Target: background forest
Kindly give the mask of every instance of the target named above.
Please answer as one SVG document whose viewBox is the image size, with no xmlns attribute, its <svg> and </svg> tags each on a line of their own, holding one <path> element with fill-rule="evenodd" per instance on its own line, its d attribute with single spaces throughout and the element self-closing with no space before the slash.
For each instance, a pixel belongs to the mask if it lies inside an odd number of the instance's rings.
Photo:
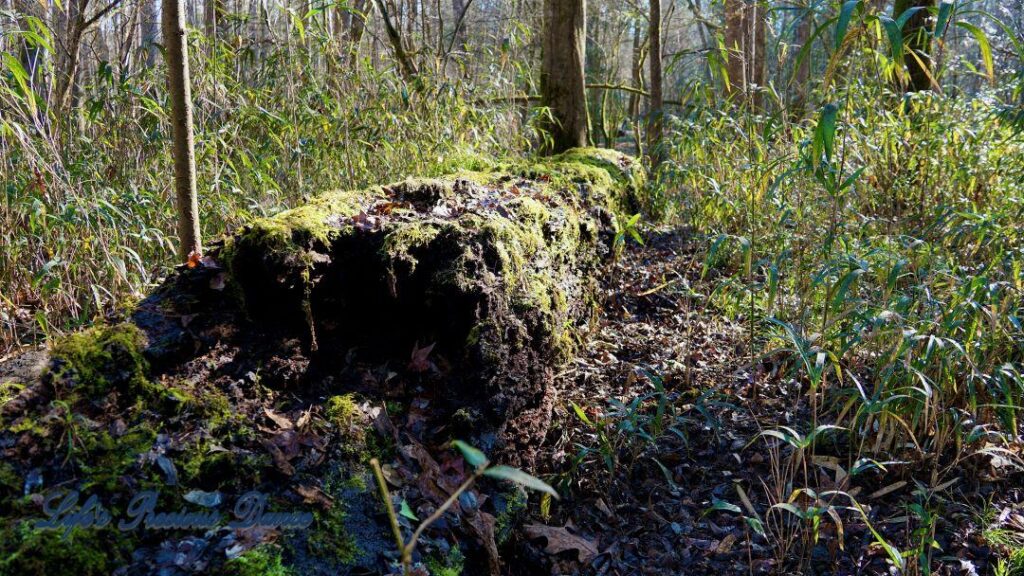
<svg viewBox="0 0 1024 576">
<path fill-rule="evenodd" d="M 671 230 L 687 239 L 670 261 L 649 256 L 639 298 L 669 298 L 688 319 L 721 318 L 731 331 L 726 355 L 746 401 L 785 398 L 732 449 L 756 447 L 773 472 L 759 484 L 715 493 L 705 514 L 736 515 L 773 568 L 803 569 L 823 559 L 819 536 L 844 532 L 842 519 L 861 518 L 873 550 L 899 572 L 927 574 L 973 555 L 941 558 L 950 541 L 937 535 L 969 525 L 993 552 L 977 565 L 993 575 L 1024 574 L 1024 521 L 1018 488 L 983 491 L 957 522 L 943 520 L 944 495 L 960 478 L 997 478 L 1020 471 L 1024 361 L 1024 0 L 790 0 L 592 0 L 586 3 L 585 72 L 589 141 L 644 158 L 651 180 L 641 219 L 631 219 L 619 240 L 645 255 Z M 298 205 L 320 191 L 450 173 L 479 159 L 527 157 L 551 145 L 551 111 L 540 104 L 544 3 L 540 0 L 361 0 L 341 1 L 219 0 L 187 3 L 202 236 L 212 240 L 252 220 Z M 169 108 L 157 0 L 1 0 L 0 16 L 0 355 L 90 323 L 131 306 L 177 265 Z M 640 377 L 648 391 L 633 403 L 616 394 L 571 398 L 568 467 L 541 470 L 562 493 L 584 486 L 610 500 L 614 487 L 631 483 L 637 460 L 676 489 L 663 441 L 674 434 L 689 449 L 688 425 L 721 441 L 723 405 L 739 401 L 674 358 L 660 355 Z M 858 502 L 899 492 L 883 527 Z M 844 447 L 834 460 L 816 454 L 817 445 L 841 430 Z M 851 496 L 843 490 L 867 476 L 875 489 Z M 658 375 L 667 371 L 682 379 L 670 394 Z"/>
<path fill-rule="evenodd" d="M 1020 1 L 943 3 L 942 30 L 935 32 L 933 83 L 941 97 L 913 98 L 901 105 L 898 87 L 910 80 L 883 16 L 899 17 L 889 2 L 716 2 L 662 1 L 660 30 L 666 139 L 661 146 L 662 209 L 713 234 L 753 232 L 771 242 L 753 258 L 768 258 L 782 246 L 763 225 L 778 224 L 797 190 L 812 195 L 794 209 L 815 212 L 819 200 L 837 209 L 830 219 L 840 225 L 856 214 L 876 222 L 910 209 L 923 217 L 967 199 L 977 207 L 1008 199 L 999 187 L 1020 180 L 1016 143 L 994 137 L 999 112 L 1020 102 L 1020 54 L 1024 12 Z M 325 189 L 445 172 L 466 155 L 519 155 L 541 143 L 544 109 L 537 106 L 542 7 L 539 1 L 354 2 L 188 2 L 201 214 L 206 235 L 218 235 L 253 215 L 272 213 Z M 6 347 L 90 321 L 140 294 L 173 263 L 168 106 L 160 44 L 159 2 L 69 0 L 57 2 L 7 1 L 0 14 L 3 74 L 0 78 L 0 179 L 3 183 L 0 339 Z M 651 110 L 649 7 L 645 2 L 598 1 L 588 4 L 586 69 L 591 140 L 598 146 L 642 147 Z M 864 169 L 851 194 L 823 187 L 790 170 L 819 108 L 837 101 L 844 175 Z M 736 115 L 736 87 L 755 94 L 757 114 Z M 726 22 L 725 10 L 742 10 L 745 3 L 751 15 Z M 904 141 L 908 124 L 922 131 L 910 145 Z M 956 149 L 934 149 L 947 138 L 957 139 Z"/>
</svg>

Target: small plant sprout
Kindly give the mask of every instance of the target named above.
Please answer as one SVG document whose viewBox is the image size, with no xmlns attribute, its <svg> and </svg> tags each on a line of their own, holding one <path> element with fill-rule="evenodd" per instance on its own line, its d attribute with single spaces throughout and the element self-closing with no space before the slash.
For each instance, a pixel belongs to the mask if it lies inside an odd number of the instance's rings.
<svg viewBox="0 0 1024 576">
<path fill-rule="evenodd" d="M 453 440 L 451 445 L 460 452 L 465 462 L 472 468 L 472 472 L 454 492 L 429 516 L 420 523 L 408 539 L 404 538 L 394 506 L 378 459 L 374 458 L 370 461 L 389 520 L 400 558 L 403 574 L 407 576 L 411 574 L 413 553 L 419 539 L 427 528 L 442 517 L 458 500 L 461 495 L 473 486 L 478 479 L 484 476 L 511 482 L 542 493 L 548 497 L 559 499 L 558 493 L 545 482 L 519 469 L 503 465 L 492 465 L 483 452 L 461 440 Z M 415 521 L 416 517 L 404 499 L 401 504 L 400 515 Z"/>
</svg>

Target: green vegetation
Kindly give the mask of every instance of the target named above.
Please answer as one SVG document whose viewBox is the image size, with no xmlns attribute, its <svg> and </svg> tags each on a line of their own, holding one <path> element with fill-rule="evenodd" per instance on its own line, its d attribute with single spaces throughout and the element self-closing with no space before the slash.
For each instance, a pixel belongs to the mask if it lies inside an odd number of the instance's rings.
<svg viewBox="0 0 1024 576">
<path fill-rule="evenodd" d="M 120 393 L 123 402 L 130 403 L 136 399 L 151 400 L 163 390 L 148 381 L 148 364 L 141 354 L 146 340 L 142 332 L 132 324 L 124 323 L 112 326 L 101 325 L 59 339 L 51 345 L 49 367 L 43 377 L 52 384 L 59 398 L 82 398 L 99 399 L 114 391 Z"/>
<path fill-rule="evenodd" d="M 364 553 L 340 494 L 366 490 L 364 465 L 373 461 L 384 502 L 410 511 L 388 514 L 406 572 L 420 536 L 426 569 L 435 576 L 471 573 L 489 549 L 436 545 L 441 530 L 446 543 L 468 525 L 446 511 L 483 502 L 495 544 L 531 545 L 515 534 L 521 521 L 542 522 L 562 561 L 596 552 L 608 573 L 620 572 L 617 535 L 665 528 L 698 542 L 709 535 L 654 506 L 656 498 L 738 517 L 737 528 L 713 523 L 717 543 L 700 556 L 754 569 L 802 572 L 852 557 L 888 563 L 893 573 L 929 575 L 953 557 L 1000 576 L 1024 572 L 1024 549 L 1010 496 L 1024 467 L 1024 8 L 1022 0 L 738 0 L 588 1 L 583 77 L 589 145 L 544 158 L 560 111 L 537 100 L 553 80 L 541 77 L 544 2 L 281 2 L 191 3 L 190 45 L 201 224 L 214 262 L 201 262 L 199 272 L 219 275 L 204 292 L 226 291 L 248 316 L 300 340 L 282 372 L 322 379 L 301 390 L 255 383 L 268 362 L 250 367 L 228 331 L 185 313 L 179 319 L 198 348 L 226 347 L 205 366 L 151 374 L 141 329 L 115 322 L 175 269 L 169 105 L 153 0 L 95 2 L 6 2 L 0 18 L 0 358 L 27 343 L 50 351 L 38 391 L 28 379 L 0 374 L 0 443 L 0 492 L 21 518 L 35 491 L 66 484 L 110 494 L 174 477 L 185 490 L 275 488 L 321 507 L 302 550 L 263 544 L 224 564 L 227 574 L 286 576 L 294 553 L 349 563 Z M 111 572 L 131 557 L 125 539 L 108 546 L 105 532 L 81 532 L 65 544 L 5 517 L 0 528 L 0 574 L 37 574 L 56 566 L 83 576 Z M 433 463 L 404 442 L 432 451 L 440 439 L 413 434 L 472 437 L 493 419 L 481 406 L 506 416 L 480 445 L 506 433 L 522 435 L 511 449 L 539 445 L 565 462 L 532 462 L 574 505 L 553 504 L 554 490 L 518 469 L 490 465 L 475 448 Z M 728 441 L 743 470 L 688 503 L 682 479 L 723 451 Z M 613 501 L 622 488 L 643 493 L 659 527 L 614 525 L 635 507 Z M 520 490 L 485 495 L 473 482 L 483 477 L 543 486 L 539 507 Z M 665 271 L 652 255 L 679 238 L 689 264 Z M 374 434 L 363 404 L 387 407 L 389 434 Z M 603 528 L 579 522 L 578 509 L 600 502 Z M 382 366 L 364 366 L 379 341 L 393 347 Z M 707 381 L 690 381 L 691 368 L 727 363 Z M 657 370 L 644 368 L 653 346 L 671 350 Z M 410 491 L 411 475 L 444 474 Z M 318 351 L 318 331 L 343 349 Z M 364 389 L 340 381 L 362 370 Z M 755 468 L 766 472 L 753 483 L 737 477 Z M 719 482 L 719 470 L 704 470 L 697 480 Z M 962 526 L 982 501 L 981 522 Z M 423 518 L 411 533 L 410 503 Z M 472 369 L 448 373 L 464 357 Z M 459 379 L 459 395 L 440 387 Z"/>
<path fill-rule="evenodd" d="M 220 573 L 224 576 L 291 576 L 295 572 L 282 563 L 281 551 L 279 547 L 271 544 L 264 544 L 254 548 L 235 558 L 228 560 Z"/>
<path fill-rule="evenodd" d="M 28 522 L 18 522 L 0 529 L 0 575 L 9 576 L 24 574 L 46 574 L 58 569 L 63 572 L 91 576 L 108 575 L 130 555 L 130 539 L 111 528 L 101 530 L 76 528 L 63 540 L 60 533 L 52 531 L 40 531 L 32 529 Z"/>
</svg>

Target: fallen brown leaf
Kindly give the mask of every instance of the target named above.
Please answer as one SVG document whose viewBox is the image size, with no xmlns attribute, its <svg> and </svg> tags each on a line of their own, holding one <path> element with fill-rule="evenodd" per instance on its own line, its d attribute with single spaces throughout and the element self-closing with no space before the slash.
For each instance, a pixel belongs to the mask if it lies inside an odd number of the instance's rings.
<svg viewBox="0 0 1024 576">
<path fill-rule="evenodd" d="M 547 540 L 546 552 L 550 554 L 557 554 L 568 551 L 576 551 L 580 562 L 586 564 L 599 553 L 597 545 L 593 542 L 571 533 L 564 527 L 553 527 L 540 524 L 530 524 L 523 527 L 528 538 L 543 538 Z"/>
</svg>

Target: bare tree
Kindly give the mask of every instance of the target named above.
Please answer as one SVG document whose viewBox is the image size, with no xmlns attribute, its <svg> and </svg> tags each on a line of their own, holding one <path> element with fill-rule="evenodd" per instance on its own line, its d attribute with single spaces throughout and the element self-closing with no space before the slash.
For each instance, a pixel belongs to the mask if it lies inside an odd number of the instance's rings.
<svg viewBox="0 0 1024 576">
<path fill-rule="evenodd" d="M 160 4 L 161 0 L 143 0 L 141 16 L 142 20 L 141 35 L 141 48 L 143 52 L 145 65 L 150 68 L 155 66 L 159 52 L 158 45 L 160 33 Z"/>
<path fill-rule="evenodd" d="M 903 26 L 903 35 L 905 39 L 904 56 L 905 63 L 909 73 L 909 81 L 905 87 L 910 91 L 922 91 L 931 89 L 935 83 L 932 71 L 931 53 L 933 24 L 930 9 L 935 7 L 935 0 L 896 0 L 893 12 L 894 18 L 898 18 L 909 10 L 915 10 Z"/>
<path fill-rule="evenodd" d="M 171 98 L 171 111 L 176 199 L 178 214 L 179 256 L 183 260 L 201 252 L 201 245 L 196 187 L 196 181 L 191 94 L 184 12 L 184 0 L 163 0 L 163 33 L 168 71 L 168 85 Z"/>
<path fill-rule="evenodd" d="M 550 111 L 550 121 L 544 124 L 551 137 L 550 145 L 545 147 L 545 152 L 551 154 L 587 144 L 588 127 L 585 82 L 586 1 L 582 0 L 545 0 L 542 65 L 540 78 L 542 102 Z"/>
<path fill-rule="evenodd" d="M 58 36 L 58 52 L 56 76 L 56 102 L 59 109 L 67 113 L 74 105 L 73 96 L 78 79 L 80 64 L 80 54 L 83 39 L 87 31 L 118 6 L 121 0 L 111 0 L 91 15 L 87 14 L 92 0 L 68 0 L 64 5 L 64 11 L 59 20 L 64 26 L 63 33 Z"/>
<path fill-rule="evenodd" d="M 798 107 L 802 107 L 806 102 L 809 91 L 810 77 L 810 63 L 811 50 L 806 50 L 803 59 L 797 62 L 794 76 L 796 85 L 794 97 Z M 801 52 L 809 40 L 813 31 L 814 19 L 814 12 L 809 3 L 807 1 L 797 15 L 796 34 L 796 43 Z"/>
<path fill-rule="evenodd" d="M 375 0 L 375 5 L 382 18 L 386 33 L 403 77 L 408 81 L 415 77 L 418 73 L 417 67 L 411 56 L 406 50 L 401 31 L 401 19 L 399 18 L 397 24 L 393 22 L 385 4 L 383 0 Z"/>
<path fill-rule="evenodd" d="M 649 30 L 650 46 L 649 66 L 650 84 L 650 105 L 648 127 L 648 148 L 652 163 L 656 168 L 662 161 L 664 156 L 662 143 L 663 119 L 663 82 L 661 37 L 662 27 L 661 0 L 650 0 Z"/>
<path fill-rule="evenodd" d="M 726 69 L 728 77 L 727 87 L 730 94 L 739 94 L 753 104 L 756 100 L 751 86 L 764 86 L 765 62 L 764 54 L 766 33 L 765 28 L 765 10 L 759 0 L 725 0 L 725 12 L 726 20 L 725 41 L 728 57 Z"/>
<path fill-rule="evenodd" d="M 20 63 L 28 75 L 30 83 L 35 87 L 37 92 L 42 92 L 37 87 L 44 82 L 43 77 L 45 52 L 41 44 L 22 38 L 18 52 Z M 23 29 L 29 28 L 28 18 L 34 18 L 40 21 L 44 19 L 43 9 L 40 3 L 34 0 L 13 0 L 13 7 L 19 18 L 19 26 Z"/>
</svg>

